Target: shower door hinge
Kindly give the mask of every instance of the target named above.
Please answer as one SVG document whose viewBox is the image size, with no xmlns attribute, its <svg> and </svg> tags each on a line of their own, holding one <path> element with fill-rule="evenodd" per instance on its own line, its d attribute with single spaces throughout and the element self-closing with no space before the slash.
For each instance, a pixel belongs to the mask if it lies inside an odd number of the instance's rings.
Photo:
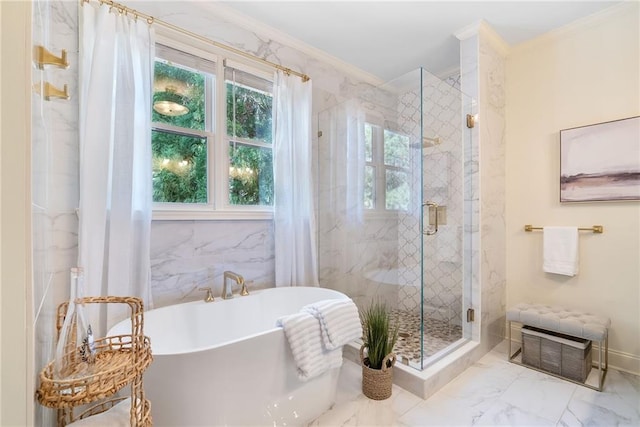
<svg viewBox="0 0 640 427">
<path fill-rule="evenodd" d="M 467 322 L 473 322 L 475 317 L 475 312 L 473 308 L 469 308 L 468 310 L 467 308 Z"/>
</svg>

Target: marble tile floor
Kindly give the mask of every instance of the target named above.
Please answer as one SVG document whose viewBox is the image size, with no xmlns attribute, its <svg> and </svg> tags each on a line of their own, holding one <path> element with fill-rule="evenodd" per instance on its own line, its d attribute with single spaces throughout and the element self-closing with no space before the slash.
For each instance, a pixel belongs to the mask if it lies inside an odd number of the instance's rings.
<svg viewBox="0 0 640 427">
<path fill-rule="evenodd" d="M 506 342 L 503 342 L 456 378 L 428 399 L 424 400 L 394 385 L 392 398 L 384 401 L 376 401 L 366 398 L 361 391 L 361 367 L 355 363 L 345 360 L 341 374 L 336 403 L 334 407 L 308 425 L 313 426 L 482 426 L 640 426 L 640 377 L 612 369 L 608 372 L 603 392 L 598 392 L 506 361 Z"/>
</svg>

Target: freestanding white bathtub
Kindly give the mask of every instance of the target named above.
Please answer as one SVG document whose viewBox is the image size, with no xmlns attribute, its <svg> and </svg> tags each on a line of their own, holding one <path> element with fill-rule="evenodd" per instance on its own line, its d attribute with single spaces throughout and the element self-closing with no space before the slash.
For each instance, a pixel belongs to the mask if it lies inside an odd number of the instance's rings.
<svg viewBox="0 0 640 427">
<path fill-rule="evenodd" d="M 330 408 L 334 404 L 339 371 L 338 367 L 306 382 L 300 381 L 297 376 L 295 363 L 282 328 L 275 326 L 277 318 L 286 315 L 296 313 L 305 305 L 319 300 L 348 298 L 343 294 L 329 289 L 309 287 L 288 287 L 254 291 L 248 296 L 237 296 L 229 300 L 217 299 L 210 303 L 200 301 L 169 306 L 145 312 L 144 333 L 150 337 L 154 361 L 144 375 L 144 384 L 147 397 L 151 402 L 153 422 L 158 426 L 192 426 L 245 425 L 250 426 L 303 425 Z M 127 320 L 111 329 L 110 334 L 122 333 L 129 326 Z"/>
</svg>

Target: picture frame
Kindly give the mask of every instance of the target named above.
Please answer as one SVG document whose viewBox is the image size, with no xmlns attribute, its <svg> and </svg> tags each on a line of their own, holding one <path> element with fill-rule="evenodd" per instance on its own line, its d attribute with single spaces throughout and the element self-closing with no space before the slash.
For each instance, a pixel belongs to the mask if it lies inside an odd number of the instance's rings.
<svg viewBox="0 0 640 427">
<path fill-rule="evenodd" d="M 567 129 L 560 130 L 560 202 L 633 201 L 640 200 L 640 115 L 623 119 Z"/>
</svg>

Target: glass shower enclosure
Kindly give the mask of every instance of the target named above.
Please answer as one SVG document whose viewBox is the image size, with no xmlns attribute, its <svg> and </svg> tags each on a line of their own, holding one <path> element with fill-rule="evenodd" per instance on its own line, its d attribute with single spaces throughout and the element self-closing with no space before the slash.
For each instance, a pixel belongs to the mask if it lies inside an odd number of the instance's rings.
<svg viewBox="0 0 640 427">
<path fill-rule="evenodd" d="M 475 114 L 475 102 L 456 88 L 459 78 L 443 81 L 421 68 L 320 112 L 318 116 L 318 249 L 320 285 L 343 292 L 352 298 L 362 310 L 374 300 L 384 302 L 399 325 L 399 337 L 395 350 L 399 363 L 421 370 L 470 338 L 471 329 L 467 321 L 467 311 L 471 306 L 469 254 L 471 230 L 471 189 L 470 174 L 471 132 L 467 125 L 467 116 Z"/>
</svg>

